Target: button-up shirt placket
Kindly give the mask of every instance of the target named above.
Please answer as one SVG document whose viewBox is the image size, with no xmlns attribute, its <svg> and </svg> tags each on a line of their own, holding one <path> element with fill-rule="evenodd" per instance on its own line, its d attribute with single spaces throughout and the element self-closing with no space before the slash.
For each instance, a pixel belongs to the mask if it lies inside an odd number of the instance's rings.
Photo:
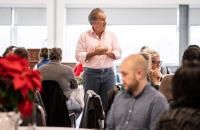
<svg viewBox="0 0 200 130">
<path fill-rule="evenodd" d="M 131 102 L 129 107 L 128 112 L 127 118 L 124 125 L 125 130 L 130 127 L 128 127 L 128 126 L 130 122 L 130 120 L 132 116 L 132 114 L 134 110 L 135 103 L 136 101 L 134 97 L 132 97 Z"/>
</svg>

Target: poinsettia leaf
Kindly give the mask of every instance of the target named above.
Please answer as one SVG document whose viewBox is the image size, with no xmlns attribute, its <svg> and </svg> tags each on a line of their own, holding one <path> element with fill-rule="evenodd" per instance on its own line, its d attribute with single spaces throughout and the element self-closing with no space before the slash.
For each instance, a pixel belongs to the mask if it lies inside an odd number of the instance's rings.
<svg viewBox="0 0 200 130">
<path fill-rule="evenodd" d="M 9 56 L 1 58 L 0 59 L 0 105 L 3 105 L 4 108 L 9 111 L 10 110 L 19 110 L 22 114 L 23 115 L 27 115 L 31 113 L 33 104 L 34 98 L 35 89 L 42 89 L 41 80 L 41 76 L 39 71 L 34 71 L 29 68 L 29 64 L 28 60 L 23 59 L 18 56 L 14 55 L 9 55 Z"/>
</svg>

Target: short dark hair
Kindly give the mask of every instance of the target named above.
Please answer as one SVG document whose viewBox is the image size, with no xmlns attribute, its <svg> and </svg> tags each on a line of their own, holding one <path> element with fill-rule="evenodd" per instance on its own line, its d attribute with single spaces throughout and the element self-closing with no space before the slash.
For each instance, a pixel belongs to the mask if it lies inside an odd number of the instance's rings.
<svg viewBox="0 0 200 130">
<path fill-rule="evenodd" d="M 39 52 L 39 57 L 46 59 L 49 57 L 49 52 L 48 48 L 44 47 L 45 48 L 41 48 Z"/>
<path fill-rule="evenodd" d="M 57 61 L 61 61 L 62 59 L 62 52 L 61 48 L 57 48 L 56 47 L 52 48 L 52 50 L 50 52 L 50 57 L 49 55 L 50 59 L 50 60 Z"/>
<path fill-rule="evenodd" d="M 198 45 L 192 44 L 194 45 L 189 45 L 188 48 L 193 47 L 200 48 Z"/>
<path fill-rule="evenodd" d="M 196 47 L 189 47 L 184 51 L 182 59 L 182 64 L 185 60 L 190 61 L 195 60 L 199 60 L 200 62 L 200 48 Z"/>
<path fill-rule="evenodd" d="M 7 47 L 2 56 L 5 57 L 10 51 L 14 51 L 12 50 L 16 48 L 16 46 L 10 46 L 8 47 Z"/>
<path fill-rule="evenodd" d="M 18 55 L 19 56 L 28 60 L 29 60 L 29 54 L 28 50 L 23 47 L 19 47 L 14 50 L 14 54 Z"/>
<path fill-rule="evenodd" d="M 187 100 L 200 100 L 200 80 L 200 61 L 195 60 L 184 63 L 178 70 L 177 70 L 173 78 L 172 83 L 172 88 L 174 99 L 178 101 L 178 100 L 182 99 Z"/>
<path fill-rule="evenodd" d="M 96 8 L 92 10 L 89 15 L 88 18 L 89 23 L 92 25 L 95 20 L 97 20 L 97 19 L 96 15 L 100 12 L 104 13 L 103 9 L 99 8 Z"/>
</svg>

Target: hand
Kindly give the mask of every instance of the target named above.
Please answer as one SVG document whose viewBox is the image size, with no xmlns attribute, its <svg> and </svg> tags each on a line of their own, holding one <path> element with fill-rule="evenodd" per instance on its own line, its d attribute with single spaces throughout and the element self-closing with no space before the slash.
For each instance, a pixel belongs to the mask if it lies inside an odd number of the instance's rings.
<svg viewBox="0 0 200 130">
<path fill-rule="evenodd" d="M 87 53 L 86 58 L 86 60 L 88 60 L 97 55 L 106 55 L 106 53 L 108 50 L 109 49 L 105 48 L 99 46 L 97 47 L 96 47 L 94 51 L 89 53 Z"/>
<path fill-rule="evenodd" d="M 111 58 L 114 59 L 116 59 L 114 53 L 112 52 L 107 52 L 106 55 Z"/>
<path fill-rule="evenodd" d="M 106 53 L 108 50 L 108 48 L 99 47 L 99 46 L 95 48 L 95 51 L 96 55 L 106 55 Z"/>
<path fill-rule="evenodd" d="M 160 85 L 160 80 L 161 82 L 162 75 L 159 69 L 154 69 L 156 70 L 151 70 L 150 73 L 150 79 L 154 85 Z"/>
</svg>

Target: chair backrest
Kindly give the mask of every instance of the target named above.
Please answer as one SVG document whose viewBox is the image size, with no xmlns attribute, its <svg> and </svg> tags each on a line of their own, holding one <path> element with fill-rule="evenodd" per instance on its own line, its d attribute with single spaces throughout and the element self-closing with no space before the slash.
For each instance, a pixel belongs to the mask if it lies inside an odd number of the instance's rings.
<svg viewBox="0 0 200 130">
<path fill-rule="evenodd" d="M 42 101 L 43 99 L 44 106 L 46 110 L 47 116 L 46 120 L 47 126 L 58 126 L 71 127 L 71 122 L 69 116 L 67 107 L 66 102 L 66 97 L 65 97 L 61 88 L 57 82 L 52 80 L 45 80 L 42 82 L 43 88 L 43 89 L 41 93 Z"/>
<path fill-rule="evenodd" d="M 40 93 L 39 90 L 36 90 L 35 97 L 35 103 L 40 106 L 41 106 L 44 111 L 45 116 L 46 118 L 46 112 L 42 98 Z"/>
<path fill-rule="evenodd" d="M 36 122 L 37 126 L 46 126 L 46 113 L 43 107 L 38 104 L 36 106 L 36 114 L 37 112 L 36 117 Z"/>
<path fill-rule="evenodd" d="M 108 97 L 108 98 L 105 110 L 105 115 L 107 116 L 108 111 L 109 111 L 114 100 L 115 96 L 120 90 L 120 86 L 116 85 L 115 87 L 109 90 L 107 95 Z"/>
<path fill-rule="evenodd" d="M 105 114 L 103 110 L 102 104 L 100 96 L 95 93 L 94 91 L 90 90 L 88 90 L 85 96 L 85 106 L 84 108 L 82 117 L 81 122 L 79 128 L 104 128 L 104 124 Z"/>
<path fill-rule="evenodd" d="M 169 103 L 170 102 L 174 100 L 172 93 L 172 87 L 171 83 L 172 83 L 173 74 L 168 74 L 170 75 L 165 75 L 162 80 L 161 83 L 160 88 L 159 86 L 159 91 L 164 94 L 164 95 L 167 99 Z"/>
<path fill-rule="evenodd" d="M 46 126 L 46 113 L 42 99 L 40 94 L 38 90 L 36 90 L 35 95 L 33 107 L 33 110 L 31 116 L 23 118 L 23 121 L 21 125 L 24 126 L 30 125 L 31 124 L 36 123 L 37 126 Z"/>
</svg>

